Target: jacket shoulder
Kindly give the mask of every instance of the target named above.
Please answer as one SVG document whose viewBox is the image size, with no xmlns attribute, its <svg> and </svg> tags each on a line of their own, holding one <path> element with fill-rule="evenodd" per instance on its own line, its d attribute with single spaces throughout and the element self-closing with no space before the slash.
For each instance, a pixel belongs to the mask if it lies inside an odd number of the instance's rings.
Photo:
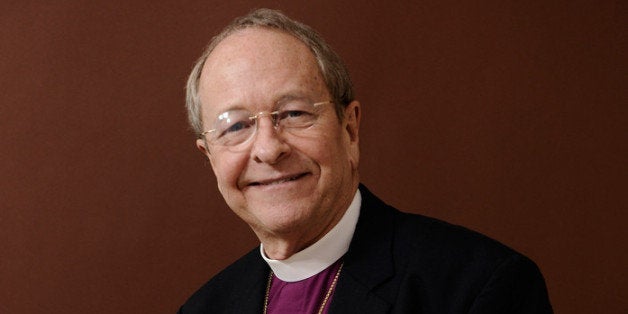
<svg viewBox="0 0 628 314">
<path fill-rule="evenodd" d="M 465 258 L 465 262 L 474 261 L 488 261 L 494 259 L 500 260 L 518 253 L 511 248 L 485 235 L 462 226 L 456 225 L 437 219 L 417 214 L 406 213 L 393 209 L 395 213 L 395 243 L 403 249 L 407 249 L 411 252 L 422 252 L 423 257 L 435 256 L 441 261 L 444 257 L 457 258 Z"/>
<path fill-rule="evenodd" d="M 363 208 L 356 232 L 358 238 L 354 243 L 354 256 L 361 257 L 370 256 L 375 262 L 359 264 L 368 271 L 354 272 L 367 279 L 356 279 L 365 284 L 373 287 L 375 293 L 393 307 L 393 312 L 456 313 L 547 313 L 551 311 L 543 278 L 536 264 L 530 259 L 501 243 L 475 231 L 437 219 L 421 215 L 402 212 L 384 203 L 365 189 L 363 193 Z M 375 271 L 385 269 L 389 275 L 373 280 Z M 522 311 L 522 304 L 540 311 Z M 373 263 L 377 263 L 377 268 L 372 267 Z"/>
<path fill-rule="evenodd" d="M 263 261 L 259 252 L 259 247 L 251 251 L 217 274 L 200 288 L 183 304 L 178 313 L 183 314 L 218 313 L 234 313 L 234 309 L 243 302 L 248 302 L 253 305 L 257 304 L 258 299 L 263 300 L 264 287 L 267 275 L 269 271 L 267 266 Z"/>
</svg>

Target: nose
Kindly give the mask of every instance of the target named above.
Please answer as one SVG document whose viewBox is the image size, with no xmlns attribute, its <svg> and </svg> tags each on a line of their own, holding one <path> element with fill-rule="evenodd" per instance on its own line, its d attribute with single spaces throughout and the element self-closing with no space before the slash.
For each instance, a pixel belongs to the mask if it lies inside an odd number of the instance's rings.
<svg viewBox="0 0 628 314">
<path fill-rule="evenodd" d="M 251 156 L 255 161 L 259 163 L 276 164 L 289 155 L 291 148 L 285 141 L 279 133 L 274 125 L 274 118 L 270 115 L 264 115 L 258 117 L 256 125 L 257 130 L 252 145 L 251 152 Z"/>
</svg>

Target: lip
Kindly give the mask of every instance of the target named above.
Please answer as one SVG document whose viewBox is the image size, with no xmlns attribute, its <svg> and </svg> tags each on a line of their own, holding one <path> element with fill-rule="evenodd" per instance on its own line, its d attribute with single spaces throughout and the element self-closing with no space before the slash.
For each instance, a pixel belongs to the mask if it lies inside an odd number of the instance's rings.
<svg viewBox="0 0 628 314">
<path fill-rule="evenodd" d="M 278 177 L 267 179 L 247 182 L 244 186 L 247 187 L 267 187 L 290 182 L 296 181 L 308 175 L 308 172 L 298 173 L 294 174 L 284 175 Z"/>
</svg>

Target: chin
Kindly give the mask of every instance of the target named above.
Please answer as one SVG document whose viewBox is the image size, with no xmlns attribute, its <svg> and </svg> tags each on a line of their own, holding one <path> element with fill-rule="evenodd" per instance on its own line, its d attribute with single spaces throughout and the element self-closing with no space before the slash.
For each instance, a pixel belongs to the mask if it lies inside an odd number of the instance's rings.
<svg viewBox="0 0 628 314">
<path fill-rule="evenodd" d="M 310 220 L 308 215 L 299 209 L 286 207 L 282 209 L 276 209 L 271 213 L 267 212 L 261 213 L 263 215 L 258 217 L 259 225 L 264 229 L 274 233 L 290 233 L 304 229 L 306 222 Z"/>
</svg>

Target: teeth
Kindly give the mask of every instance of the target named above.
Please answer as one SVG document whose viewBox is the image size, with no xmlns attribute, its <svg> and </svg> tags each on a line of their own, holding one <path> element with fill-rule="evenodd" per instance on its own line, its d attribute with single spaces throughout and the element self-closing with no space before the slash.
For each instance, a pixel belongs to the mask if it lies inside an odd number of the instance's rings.
<svg viewBox="0 0 628 314">
<path fill-rule="evenodd" d="M 291 177 L 293 178 L 288 178 L 276 181 L 271 182 L 268 184 L 275 184 L 282 183 L 290 181 L 292 181 L 297 178 L 295 177 Z"/>
<path fill-rule="evenodd" d="M 300 176 L 299 175 L 292 177 L 278 180 L 270 182 L 265 183 L 261 183 L 261 185 L 270 185 L 283 183 L 295 180 Z"/>
</svg>

